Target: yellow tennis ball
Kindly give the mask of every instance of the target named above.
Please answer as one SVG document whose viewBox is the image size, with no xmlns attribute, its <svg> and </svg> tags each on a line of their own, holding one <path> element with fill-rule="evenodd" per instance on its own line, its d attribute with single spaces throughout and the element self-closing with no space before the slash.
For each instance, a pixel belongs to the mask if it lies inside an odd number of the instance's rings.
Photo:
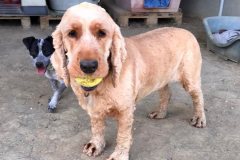
<svg viewBox="0 0 240 160">
<path fill-rule="evenodd" d="M 82 78 L 77 78 L 75 79 L 76 83 L 84 87 L 93 87 L 99 84 L 103 79 L 104 78 L 97 78 L 86 77 Z"/>
</svg>

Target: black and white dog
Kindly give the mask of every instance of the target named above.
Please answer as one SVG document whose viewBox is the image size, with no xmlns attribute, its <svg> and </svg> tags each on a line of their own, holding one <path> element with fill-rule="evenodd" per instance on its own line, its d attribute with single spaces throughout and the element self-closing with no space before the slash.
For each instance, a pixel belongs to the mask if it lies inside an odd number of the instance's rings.
<svg viewBox="0 0 240 160">
<path fill-rule="evenodd" d="M 50 61 L 51 56 L 54 51 L 53 44 L 53 40 L 51 36 L 49 36 L 44 39 L 37 39 L 34 37 L 29 37 L 23 38 L 23 42 L 27 49 L 28 49 L 33 60 L 33 64 L 36 69 L 38 74 L 40 75 L 44 75 L 49 79 L 51 86 L 53 90 L 53 94 L 48 104 L 48 108 L 49 112 L 54 112 L 61 96 L 66 87 L 63 81 L 58 80 L 55 72 Z"/>
</svg>

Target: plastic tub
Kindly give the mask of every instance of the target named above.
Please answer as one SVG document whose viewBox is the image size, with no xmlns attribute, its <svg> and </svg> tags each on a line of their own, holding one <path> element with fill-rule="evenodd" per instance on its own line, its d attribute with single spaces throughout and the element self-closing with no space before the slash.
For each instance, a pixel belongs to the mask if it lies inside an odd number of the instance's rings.
<svg viewBox="0 0 240 160">
<path fill-rule="evenodd" d="M 224 29 L 229 30 L 240 30 L 240 17 L 228 16 L 218 16 L 214 17 L 208 17 L 203 20 L 204 25 L 207 35 L 207 49 L 219 55 L 225 59 L 228 60 L 228 59 L 233 61 L 236 62 L 240 62 L 240 38 L 230 41 L 226 44 L 221 44 L 215 41 L 214 42 L 213 34 L 211 33 L 217 32 L 220 30 Z"/>
<path fill-rule="evenodd" d="M 64 12 L 70 7 L 74 5 L 76 5 L 83 2 L 87 2 L 97 4 L 98 2 L 98 0 L 47 0 L 48 2 L 49 7 L 53 10 L 56 11 L 60 12 Z"/>
<path fill-rule="evenodd" d="M 35 1 L 31 0 L 21 0 L 21 9 L 24 15 L 36 16 L 43 15 L 48 15 L 48 9 L 46 3 L 46 1 L 44 0 L 39 0 Z"/>
</svg>

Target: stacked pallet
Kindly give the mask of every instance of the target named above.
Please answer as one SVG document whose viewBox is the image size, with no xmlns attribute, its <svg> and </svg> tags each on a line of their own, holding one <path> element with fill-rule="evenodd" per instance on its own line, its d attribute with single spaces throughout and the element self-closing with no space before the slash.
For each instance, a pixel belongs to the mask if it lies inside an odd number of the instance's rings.
<svg viewBox="0 0 240 160">
<path fill-rule="evenodd" d="M 113 18 L 120 26 L 124 27 L 129 25 L 129 21 L 132 19 L 139 19 L 144 21 L 145 25 L 150 26 L 158 24 L 158 20 L 159 21 L 164 18 L 170 19 L 174 19 L 179 26 L 182 22 L 182 14 L 181 10 L 178 10 L 178 7 L 173 8 L 169 7 L 169 8 L 165 10 L 163 9 L 152 9 L 148 10 L 138 6 L 138 8 L 130 9 L 122 7 L 119 3 L 121 3 L 125 5 L 128 2 L 134 1 L 135 0 L 128 1 L 130 0 L 102 0 L 101 2 L 101 6 L 105 8 Z M 20 7 L 21 7 L 20 4 L 6 4 L 5 1 L 7 0 L 0 0 L 0 19 L 17 19 L 21 20 L 22 27 L 25 28 L 29 28 L 31 27 L 30 14 L 28 16 L 23 14 Z M 46 15 L 38 15 L 40 20 L 40 27 L 41 29 L 45 29 L 49 27 L 49 22 L 52 20 L 61 20 L 63 13 L 59 12 L 54 12 L 49 10 L 48 14 Z M 179 6 L 180 1 L 181 0 L 176 0 Z M 137 2 L 141 2 L 144 0 L 140 0 Z M 31 15 L 34 16 L 38 16 L 36 15 Z M 124 2 L 122 1 L 126 1 L 126 3 Z M 8 0 L 11 1 L 13 0 Z"/>
<path fill-rule="evenodd" d="M 123 8 L 118 5 L 111 0 L 104 0 L 102 3 L 103 6 L 109 13 L 118 24 L 123 27 L 128 26 L 131 19 L 142 19 L 147 26 L 152 26 L 158 24 L 159 19 L 167 18 L 168 19 L 174 19 L 177 24 L 180 25 L 182 22 L 182 13 L 180 9 L 178 11 L 174 12 L 170 11 L 162 12 L 162 9 L 160 13 L 157 9 L 149 10 L 139 9 L 135 9 L 135 11 L 131 11 L 125 8 Z"/>
<path fill-rule="evenodd" d="M 18 4 L 18 1 L 15 1 L 11 2 L 13 1 L 0 0 L 0 19 L 9 20 L 15 19 L 20 20 L 21 20 L 22 27 L 26 29 L 26 28 L 30 28 L 31 25 L 30 18 L 29 16 L 22 15 L 20 3 L 20 0 Z"/>
</svg>

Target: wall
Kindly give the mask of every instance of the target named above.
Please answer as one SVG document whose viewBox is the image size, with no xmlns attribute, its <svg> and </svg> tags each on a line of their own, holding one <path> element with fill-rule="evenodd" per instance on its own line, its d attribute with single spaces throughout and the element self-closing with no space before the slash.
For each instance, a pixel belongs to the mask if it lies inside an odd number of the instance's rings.
<svg viewBox="0 0 240 160">
<path fill-rule="evenodd" d="M 219 11 L 220 0 L 182 0 L 181 3 L 181 7 L 183 11 L 183 12 L 186 16 L 199 17 L 217 16 Z M 223 10 L 223 16 L 240 16 L 240 0 L 225 0 Z"/>
</svg>

